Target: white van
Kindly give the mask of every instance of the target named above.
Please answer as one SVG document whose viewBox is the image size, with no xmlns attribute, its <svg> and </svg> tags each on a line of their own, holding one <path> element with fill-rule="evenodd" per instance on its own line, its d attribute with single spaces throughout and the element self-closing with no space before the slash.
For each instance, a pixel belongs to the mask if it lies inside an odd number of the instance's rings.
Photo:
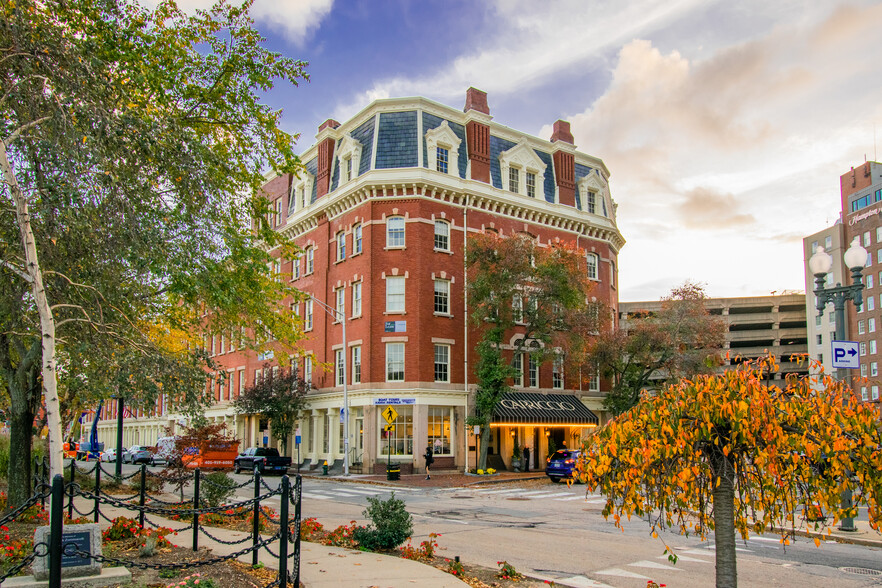
<svg viewBox="0 0 882 588">
<path fill-rule="evenodd" d="M 156 452 L 154 458 L 154 464 L 168 465 L 170 459 L 175 453 L 175 448 L 178 437 L 176 436 L 160 437 L 156 444 Z"/>
</svg>

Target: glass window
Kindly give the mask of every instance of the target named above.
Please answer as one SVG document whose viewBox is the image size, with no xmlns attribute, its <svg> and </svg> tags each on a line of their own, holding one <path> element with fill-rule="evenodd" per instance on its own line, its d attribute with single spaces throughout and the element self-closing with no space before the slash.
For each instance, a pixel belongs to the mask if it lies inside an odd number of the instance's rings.
<svg viewBox="0 0 882 588">
<path fill-rule="evenodd" d="M 860 356 L 865 356 L 867 351 L 867 346 L 865 342 L 860 342 L 859 346 L 860 350 Z"/>
<path fill-rule="evenodd" d="M 413 455 L 413 406 L 396 406 L 397 418 L 392 424 L 391 431 L 385 431 L 386 422 L 381 415 L 384 408 L 380 407 L 377 417 L 380 423 L 378 430 L 381 436 L 379 445 L 381 456 L 396 456 Z"/>
<path fill-rule="evenodd" d="M 352 383 L 356 384 L 361 382 L 361 370 L 362 366 L 361 359 L 361 346 L 352 346 Z"/>
<path fill-rule="evenodd" d="M 877 227 L 876 230 L 876 242 L 878 243 L 882 243 L 882 227 Z"/>
<path fill-rule="evenodd" d="M 312 330 L 313 326 L 313 300 L 309 299 L 305 301 L 304 329 L 307 331 Z"/>
<path fill-rule="evenodd" d="M 825 249 L 830 250 L 832 247 L 832 236 L 826 236 L 825 239 Z"/>
<path fill-rule="evenodd" d="M 818 345 L 822 345 L 823 343 L 823 338 L 822 334 L 818 334 L 817 336 L 816 334 L 816 341 Z"/>
<path fill-rule="evenodd" d="M 858 333 L 863 335 L 866 331 L 866 325 L 864 320 L 860 320 L 859 322 L 858 320 Z"/>
<path fill-rule="evenodd" d="M 564 377 L 563 373 L 564 367 L 563 357 L 559 355 L 555 357 L 553 364 L 553 388 L 558 389 L 563 389 Z"/>
<path fill-rule="evenodd" d="M 587 212 L 592 213 L 592 214 L 596 213 L 596 193 L 592 191 L 588 191 L 586 201 L 587 199 Z"/>
<path fill-rule="evenodd" d="M 337 234 L 336 238 L 337 246 L 337 261 L 341 261 L 345 259 L 346 255 L 346 245 L 345 232 L 342 231 Z"/>
<path fill-rule="evenodd" d="M 450 229 L 449 224 L 445 221 L 436 220 L 434 224 L 434 248 L 438 250 L 449 251 L 449 235 Z"/>
<path fill-rule="evenodd" d="M 405 278 L 402 276 L 390 276 L 386 278 L 386 313 L 401 313 L 405 311 Z"/>
<path fill-rule="evenodd" d="M 862 400 L 867 401 L 868 399 L 867 387 L 865 387 L 867 386 L 861 387 L 861 392 Z"/>
<path fill-rule="evenodd" d="M 292 262 L 292 279 L 296 279 L 300 277 L 300 259 L 303 254 L 297 254 L 294 258 Z"/>
<path fill-rule="evenodd" d="M 536 174 L 528 172 L 526 174 L 526 187 L 527 195 L 532 198 L 535 198 L 536 192 Z"/>
<path fill-rule="evenodd" d="M 312 384 L 313 365 L 312 361 L 310 357 L 306 357 L 304 360 L 304 379 L 307 383 Z"/>
<path fill-rule="evenodd" d="M 866 378 L 867 376 L 867 365 L 865 364 L 861 364 L 860 369 L 862 378 Z"/>
<path fill-rule="evenodd" d="M 524 317 L 523 310 L 523 297 L 519 294 L 514 294 L 512 302 L 512 317 L 514 321 L 519 323 L 523 322 Z"/>
<path fill-rule="evenodd" d="M 353 283 L 352 288 L 352 316 L 357 317 L 361 316 L 362 312 L 362 283 L 361 281 Z"/>
<path fill-rule="evenodd" d="M 314 247 L 309 247 L 306 251 L 306 263 L 305 274 L 308 275 L 313 273 L 314 269 Z"/>
<path fill-rule="evenodd" d="M 513 358 L 513 368 L 515 372 L 514 381 L 515 386 L 523 387 L 524 383 L 523 364 L 523 353 L 516 353 Z"/>
<path fill-rule="evenodd" d="M 516 193 L 520 192 L 519 191 L 519 169 L 515 167 L 509 167 L 509 191 Z"/>
<path fill-rule="evenodd" d="M 234 392 L 234 384 L 235 378 L 233 372 L 228 372 L 228 389 L 227 400 L 232 400 Z"/>
<path fill-rule="evenodd" d="M 448 173 L 449 153 L 448 149 L 438 146 L 440 147 L 436 147 L 436 170 L 443 173 Z"/>
<path fill-rule="evenodd" d="M 428 411 L 427 424 L 428 442 L 433 448 L 433 453 L 437 455 L 451 455 L 453 445 L 451 439 L 451 417 L 452 409 L 449 407 L 439 407 L 429 406 Z"/>
<path fill-rule="evenodd" d="M 872 395 L 871 400 L 875 401 L 879 399 L 879 386 L 877 385 L 873 385 L 871 391 L 872 389 Z"/>
<path fill-rule="evenodd" d="M 434 312 L 440 314 L 450 314 L 449 299 L 450 282 L 447 280 L 434 280 Z"/>
<path fill-rule="evenodd" d="M 875 297 L 871 296 L 869 296 L 866 300 L 866 310 L 869 311 L 873 311 L 875 308 Z"/>
<path fill-rule="evenodd" d="M 870 354 L 876 354 L 877 352 L 877 347 L 876 340 L 874 339 L 869 341 L 869 346 L 868 350 Z"/>
<path fill-rule="evenodd" d="M 345 289 L 341 287 L 335 290 L 336 300 L 336 309 L 335 322 L 339 322 L 340 320 L 345 318 Z"/>
<path fill-rule="evenodd" d="M 876 320 L 875 318 L 871 318 L 869 319 L 868 320 L 868 332 L 872 333 L 876 331 Z"/>
<path fill-rule="evenodd" d="M 871 377 L 875 377 L 878 376 L 878 363 L 876 362 L 871 362 L 870 365 L 870 373 Z"/>
<path fill-rule="evenodd" d="M 395 247 L 405 247 L 405 221 L 404 217 L 397 216 L 388 218 L 386 222 L 387 228 L 387 241 L 386 245 L 390 248 Z"/>
<path fill-rule="evenodd" d="M 336 349 L 335 352 L 335 386 L 342 386 L 345 382 L 344 372 L 345 366 L 345 358 L 343 349 Z"/>
<path fill-rule="evenodd" d="M 869 289 L 874 287 L 874 274 L 870 274 L 866 276 L 866 280 L 865 287 Z"/>
<path fill-rule="evenodd" d="M 434 347 L 434 382 L 449 382 L 449 361 L 450 349 L 448 345 L 442 345 L 436 344 Z"/>
<path fill-rule="evenodd" d="M 867 247 L 871 245 L 871 236 L 870 231 L 865 231 L 863 234 L 863 247 Z"/>
<path fill-rule="evenodd" d="M 587 262 L 587 276 L 589 279 L 596 280 L 598 279 L 598 258 L 596 254 L 592 253 L 588 253 L 586 258 Z"/>
<path fill-rule="evenodd" d="M 238 391 L 237 395 L 242 393 L 244 391 L 245 387 L 246 370 L 242 369 L 243 370 L 239 370 L 239 378 Z"/>
<path fill-rule="evenodd" d="M 528 355 L 529 363 L 529 380 L 531 388 L 537 388 L 539 385 L 539 364 L 537 359 L 531 354 Z"/>
<path fill-rule="evenodd" d="M 815 318 L 815 322 L 816 326 L 820 326 L 821 324 L 821 317 L 820 315 L 816 315 Z"/>
<path fill-rule="evenodd" d="M 404 381 L 404 343 L 386 343 L 386 381 L 391 382 L 400 382 Z"/>
<path fill-rule="evenodd" d="M 358 224 L 353 227 L 353 255 L 358 254 L 362 252 L 363 242 L 363 228 L 361 224 Z"/>
<path fill-rule="evenodd" d="M 882 263 L 882 249 L 878 249 L 880 250 L 877 250 L 877 263 Z M 869 267 L 872 263 L 872 255 L 868 255 L 866 265 L 866 267 Z"/>
<path fill-rule="evenodd" d="M 332 425 L 333 425 L 332 415 L 329 413 L 325 415 L 325 422 L 323 440 L 323 452 L 326 454 L 330 452 L 330 442 Z"/>
</svg>

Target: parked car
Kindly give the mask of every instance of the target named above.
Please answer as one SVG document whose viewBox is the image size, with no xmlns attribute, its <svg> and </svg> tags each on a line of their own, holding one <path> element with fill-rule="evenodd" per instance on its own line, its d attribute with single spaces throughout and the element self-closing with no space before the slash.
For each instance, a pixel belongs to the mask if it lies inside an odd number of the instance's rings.
<svg viewBox="0 0 882 588">
<path fill-rule="evenodd" d="M 557 483 L 564 478 L 572 478 L 576 463 L 580 454 L 579 450 L 571 450 L 563 449 L 557 451 L 547 459 L 547 464 L 545 470 L 546 475 L 550 478 L 552 482 Z"/>
<path fill-rule="evenodd" d="M 166 437 L 162 437 L 157 440 L 156 449 L 153 460 L 153 465 L 165 465 L 170 463 L 175 457 L 176 444 L 178 437 L 176 436 L 170 436 Z"/>
<path fill-rule="evenodd" d="M 236 457 L 234 461 L 234 469 L 235 473 L 239 473 L 243 470 L 252 472 L 256 465 L 260 473 L 278 472 L 284 474 L 290 468 L 292 461 L 290 457 L 281 457 L 277 449 L 269 448 L 252 447 L 247 449 Z"/>
<path fill-rule="evenodd" d="M 117 458 L 117 448 L 111 448 L 101 453 L 101 461 L 106 462 L 115 462 Z M 127 452 L 126 448 L 122 448 L 123 456 Z"/>
<path fill-rule="evenodd" d="M 136 445 L 129 448 L 127 452 L 123 454 L 123 462 L 126 463 L 136 464 L 141 463 L 150 464 L 153 462 L 154 454 L 150 447 L 146 446 L 140 446 Z"/>
</svg>

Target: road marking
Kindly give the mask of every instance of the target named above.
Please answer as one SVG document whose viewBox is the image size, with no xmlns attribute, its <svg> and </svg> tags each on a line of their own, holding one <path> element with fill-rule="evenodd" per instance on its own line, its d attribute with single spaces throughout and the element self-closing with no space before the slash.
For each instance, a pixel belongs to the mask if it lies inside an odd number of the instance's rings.
<svg viewBox="0 0 882 588">
<path fill-rule="evenodd" d="M 347 488 L 342 490 L 342 491 L 360 494 L 367 495 L 375 495 L 384 492 L 384 490 L 367 490 L 351 488 Z"/>
<path fill-rule="evenodd" d="M 483 494 L 497 494 L 517 492 L 521 489 L 515 488 L 514 489 L 492 490 L 488 491 L 477 489 L 474 491 Z"/>
<path fill-rule="evenodd" d="M 781 543 L 780 539 L 774 538 L 756 536 L 754 537 L 750 537 L 749 540 L 754 541 L 761 541 L 770 542 L 778 544 Z"/>
<path fill-rule="evenodd" d="M 326 500 L 332 498 L 329 496 L 315 494 L 308 492 L 302 492 L 301 495 L 303 497 L 312 498 L 322 500 Z"/>
<path fill-rule="evenodd" d="M 594 572 L 596 574 L 614 576 L 630 578 L 643 579 L 650 579 L 649 577 L 617 568 L 610 568 L 610 569 Z"/>
<path fill-rule="evenodd" d="M 560 586 L 566 586 L 572 588 L 612 588 L 611 586 L 591 579 L 584 576 L 576 576 L 559 578 L 554 578 L 547 576 L 543 576 L 531 574 L 530 577 L 547 582 L 547 583 Z"/>
<path fill-rule="evenodd" d="M 544 497 L 549 496 L 555 494 L 553 492 L 545 491 L 530 491 L 532 492 L 527 492 L 519 494 L 519 496 L 528 497 Z"/>
<path fill-rule="evenodd" d="M 681 571 L 683 570 L 673 567 L 673 566 L 647 560 L 643 560 L 636 562 L 627 564 L 628 566 L 635 567 L 657 569 L 662 569 L 672 571 Z"/>
<path fill-rule="evenodd" d="M 584 500 L 586 499 L 582 496 L 572 496 L 568 498 L 560 498 L 554 499 L 557 501 L 565 501 L 580 500 Z M 592 504 L 594 503 L 590 503 L 588 504 Z"/>
<path fill-rule="evenodd" d="M 680 555 L 675 551 L 674 553 L 677 557 L 677 561 L 678 563 L 682 561 L 693 562 L 712 563 L 711 561 L 703 559 L 695 558 L 684 555 Z M 666 560 L 668 559 L 668 555 L 662 555 L 657 558 Z"/>
</svg>

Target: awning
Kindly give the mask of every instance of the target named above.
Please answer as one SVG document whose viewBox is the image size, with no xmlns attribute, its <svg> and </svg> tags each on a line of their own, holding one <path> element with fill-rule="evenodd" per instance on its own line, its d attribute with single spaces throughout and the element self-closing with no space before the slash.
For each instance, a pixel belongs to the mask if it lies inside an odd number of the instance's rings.
<svg viewBox="0 0 882 588">
<path fill-rule="evenodd" d="M 594 426 L 598 425 L 598 417 L 575 396 L 562 394 L 550 394 L 512 392 L 504 394 L 494 409 L 490 424 L 499 426 L 508 424 L 523 425 Z"/>
</svg>

